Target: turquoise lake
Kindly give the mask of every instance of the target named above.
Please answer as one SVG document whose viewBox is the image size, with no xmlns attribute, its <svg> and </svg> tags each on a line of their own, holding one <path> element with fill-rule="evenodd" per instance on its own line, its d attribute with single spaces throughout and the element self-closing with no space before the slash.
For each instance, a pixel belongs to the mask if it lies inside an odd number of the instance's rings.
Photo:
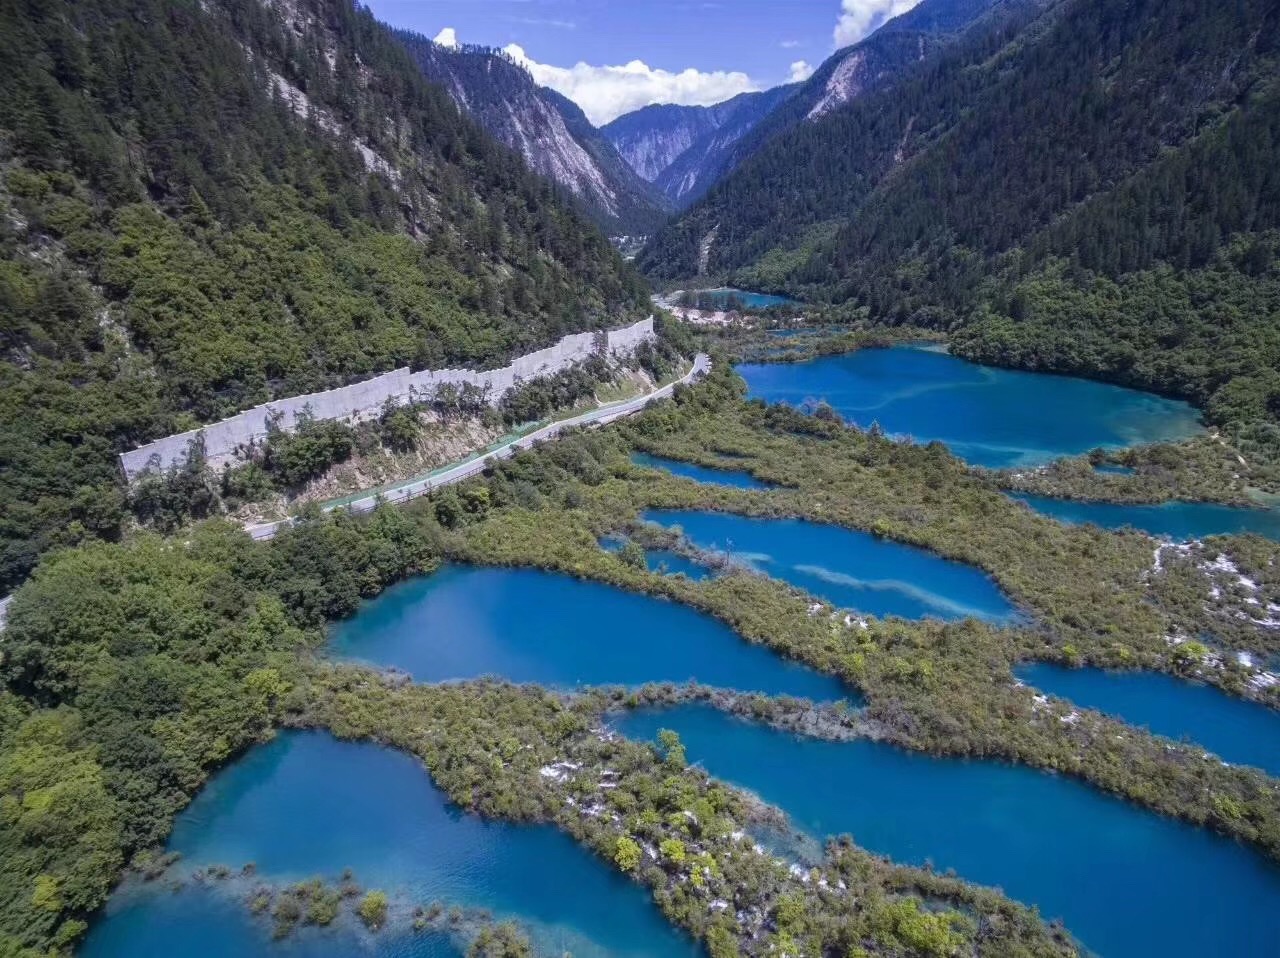
<svg viewBox="0 0 1280 958">
<path fill-rule="evenodd" d="M 563 575 L 527 569 L 502 569 L 449 566 L 436 573 L 400 583 L 366 604 L 352 618 L 333 627 L 331 649 L 335 655 L 407 671 L 418 681 L 433 682 L 474 678 L 487 675 L 562 688 L 603 684 L 640 685 L 648 682 L 696 680 L 714 686 L 831 701 L 849 694 L 836 679 L 784 660 L 762 646 L 750 645 L 725 625 L 686 606 Z"/>
<path fill-rule="evenodd" d="M 636 465 L 663 471 L 704 484 L 719 485 L 737 488 L 765 491 L 776 487 L 757 479 L 748 472 L 741 470 L 711 468 L 678 460 L 664 458 L 644 453 L 636 453 L 631 456 L 631 461 Z"/>
<path fill-rule="evenodd" d="M 642 517 L 668 528 L 678 525 L 698 548 L 728 553 L 734 560 L 807 591 L 838 606 L 877 616 L 892 615 L 915 619 L 930 617 L 954 620 L 971 616 L 992 621 L 1012 620 L 1017 610 L 983 571 L 866 533 L 795 519 L 759 519 L 714 512 L 666 510 L 648 510 Z"/>
<path fill-rule="evenodd" d="M 667 923 L 644 889 L 552 827 L 485 822 L 450 805 L 419 764 L 409 756 L 372 745 L 339 742 L 325 734 L 293 732 L 256 749 L 215 777 L 177 821 L 169 847 L 184 855 L 177 868 L 185 873 L 200 865 L 256 863 L 260 880 L 286 882 L 322 875 L 335 881 L 348 866 L 363 888 L 383 888 L 401 913 L 434 902 L 491 910 L 496 917 L 520 919 L 543 954 L 599 958 L 608 955 L 689 957 L 699 953 L 693 943 Z M 301 929 L 291 940 L 273 946 L 270 922 L 256 920 L 230 890 L 213 887 L 172 893 L 154 884 L 117 893 L 81 950 L 83 958 L 220 958 L 264 954 L 289 958 L 326 958 L 357 953 L 382 958 L 434 958 L 461 954 L 443 935 L 416 935 L 406 928 L 369 936 L 353 920 L 331 930 Z"/>
<path fill-rule="evenodd" d="M 1015 899 L 1038 906 L 1046 918 L 1061 917 L 1086 946 L 1108 958 L 1202 958 L 1207 955 L 1275 955 L 1277 915 L 1280 911 L 1280 870 L 1254 851 L 1200 829 L 1162 818 L 1065 778 L 999 763 L 930 758 L 874 742 L 832 743 L 804 740 L 698 706 L 665 711 L 634 713 L 614 721 L 620 732 L 650 741 L 662 727 L 678 731 L 692 760 L 702 763 L 711 774 L 746 787 L 787 811 L 797 827 L 816 837 L 848 832 L 863 847 L 905 863 L 932 863 L 939 869 L 955 868 L 961 878 L 999 887 Z"/>
<path fill-rule="evenodd" d="M 1232 507 L 1214 503 L 1168 502 L 1157 504 L 1139 505 L 1069 500 L 1021 493 L 1009 493 L 1010 497 L 1024 503 L 1038 513 L 1068 524 L 1090 523 L 1112 530 L 1129 527 L 1157 536 L 1183 541 L 1215 535 L 1252 532 L 1271 539 L 1280 540 L 1280 510 L 1273 509 Z"/>
<path fill-rule="evenodd" d="M 1231 763 L 1255 766 L 1274 776 L 1280 776 L 1280 713 L 1259 704 L 1237 699 L 1210 686 L 1152 672 L 1113 672 L 1094 669 L 1068 669 L 1043 662 L 1018 667 L 1016 675 L 1029 685 L 1082 706 L 1100 711 L 1174 739 L 1189 739 Z"/>
<path fill-rule="evenodd" d="M 739 290 L 731 287 L 712 290 L 702 290 L 693 292 L 700 301 L 713 303 L 719 308 L 725 308 L 734 299 L 747 309 L 763 309 L 794 304 L 797 302 L 784 296 Z"/>
<path fill-rule="evenodd" d="M 1135 444 L 1181 439 L 1201 431 L 1196 411 L 1189 404 L 1119 387 L 1070 377 L 999 369 L 971 363 L 930 347 L 901 346 L 885 349 L 871 349 L 794 364 L 743 364 L 736 368 L 748 384 L 750 397 L 800 406 L 811 400 L 825 400 L 848 420 L 866 428 L 876 421 L 890 435 L 920 442 L 941 441 L 957 456 L 975 465 L 993 468 L 1035 466 L 1062 456 L 1081 454 L 1095 448 L 1120 448 Z"/>
</svg>

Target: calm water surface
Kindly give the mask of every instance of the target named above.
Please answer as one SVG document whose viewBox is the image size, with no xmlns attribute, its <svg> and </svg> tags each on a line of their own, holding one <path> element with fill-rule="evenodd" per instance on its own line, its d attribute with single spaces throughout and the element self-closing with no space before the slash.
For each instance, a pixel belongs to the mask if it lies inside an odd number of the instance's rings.
<svg viewBox="0 0 1280 958">
<path fill-rule="evenodd" d="M 1243 508 L 1211 503 L 1173 502 L 1139 505 L 1069 500 L 1022 493 L 1010 493 L 1011 497 L 1024 503 L 1037 512 L 1067 524 L 1091 523 L 1107 529 L 1133 528 L 1157 536 L 1183 541 L 1221 534 L 1253 533 L 1280 541 L 1280 510 L 1264 508 Z"/>
<path fill-rule="evenodd" d="M 701 762 L 711 774 L 746 787 L 789 812 L 798 827 L 817 837 L 849 832 L 861 846 L 903 862 L 955 868 L 962 878 L 1003 888 L 1013 898 L 1038 906 L 1046 918 L 1061 917 L 1085 945 L 1108 958 L 1202 958 L 1207 955 L 1274 955 L 1280 900 L 1280 870 L 1254 851 L 1201 830 L 1148 813 L 1068 779 L 999 763 L 938 759 L 871 742 L 833 743 L 804 740 L 698 706 L 665 711 L 632 713 L 616 723 L 624 734 L 648 741 L 663 727 L 679 732 L 691 760 Z"/>
<path fill-rule="evenodd" d="M 929 616 L 951 620 L 970 616 L 990 620 L 1007 620 L 1017 615 L 1014 607 L 986 574 L 975 568 L 940 558 L 920 549 L 877 538 L 870 534 L 796 519 L 759 519 L 712 512 L 673 510 L 651 510 L 644 513 L 644 519 L 669 527 L 678 525 L 697 547 L 730 553 L 734 559 L 842 607 L 878 616 L 893 615 L 916 619 Z"/>
<path fill-rule="evenodd" d="M 701 300 L 714 302 L 717 306 L 724 308 L 729 302 L 731 298 L 735 299 L 748 309 L 766 309 L 771 307 L 795 304 L 797 302 L 786 297 L 770 294 L 751 292 L 730 288 L 698 291 L 695 293 Z"/>
<path fill-rule="evenodd" d="M 1259 704 L 1237 699 L 1205 684 L 1184 681 L 1158 672 L 1114 672 L 1095 669 L 1070 669 L 1046 663 L 1036 663 L 1017 668 L 1016 675 L 1028 684 L 1084 707 L 1095 709 L 1174 739 L 1188 738 L 1228 761 L 1257 767 L 1280 777 L 1280 713 Z"/>
<path fill-rule="evenodd" d="M 418 681 L 433 682 L 496 675 L 518 682 L 533 682 L 556 687 L 607 684 L 639 685 L 648 682 L 697 680 L 708 685 L 831 701 L 847 694 L 836 679 L 784 660 L 763 647 L 751 645 L 717 620 L 684 606 L 559 574 L 525 569 L 501 569 L 448 566 L 436 574 L 400 583 L 366 604 L 354 617 L 334 627 L 331 647 L 336 655 L 409 671 Z"/>
<path fill-rule="evenodd" d="M 759 480 L 746 471 L 740 470 L 713 468 L 643 453 L 634 453 L 630 460 L 636 465 L 660 470 L 701 483 L 753 490 L 768 490 L 776 487 Z"/>
<path fill-rule="evenodd" d="M 219 774 L 178 819 L 169 847 L 184 855 L 179 867 L 256 862 L 260 878 L 280 883 L 320 875 L 336 879 L 349 866 L 363 887 L 385 889 L 403 909 L 436 901 L 491 910 L 498 917 L 526 921 L 544 954 L 694 956 L 695 946 L 664 920 L 646 892 L 554 828 L 485 822 L 451 806 L 413 758 L 371 745 L 343 743 L 321 733 L 286 733 Z M 176 894 L 153 885 L 113 897 L 106 917 L 95 926 L 81 953 L 86 958 L 223 958 L 246 955 L 329 958 L 357 954 L 388 958 L 424 958 L 458 954 L 443 938 L 406 933 L 369 936 L 350 926 L 323 932 L 311 930 L 280 946 L 270 945 L 270 923 L 257 921 L 224 890 L 191 890 Z"/>
<path fill-rule="evenodd" d="M 956 455 L 973 464 L 995 468 L 1039 465 L 1061 456 L 1081 454 L 1095 448 L 1119 448 L 1139 443 L 1181 439 L 1200 431 L 1197 414 L 1191 405 L 1132 390 L 1070 377 L 996 369 L 968 362 L 932 348 L 901 346 L 885 349 L 868 349 L 798 364 L 745 364 L 738 367 L 754 398 L 799 405 L 811 399 L 825 399 L 847 419 L 865 427 L 875 422 L 893 436 L 909 436 L 919 442 L 942 440 Z"/>
</svg>

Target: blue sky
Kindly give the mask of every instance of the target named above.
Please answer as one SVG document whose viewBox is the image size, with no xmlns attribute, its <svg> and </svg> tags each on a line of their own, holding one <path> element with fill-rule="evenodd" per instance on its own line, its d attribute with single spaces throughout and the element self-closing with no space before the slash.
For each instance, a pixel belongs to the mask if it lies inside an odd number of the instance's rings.
<svg viewBox="0 0 1280 958">
<path fill-rule="evenodd" d="M 748 89 L 764 89 L 806 74 L 840 46 L 855 41 L 888 17 L 910 8 L 917 0 L 364 0 L 382 21 L 435 37 L 448 27 L 460 42 L 512 48 L 513 54 L 526 61 L 537 80 L 577 100 L 597 123 L 649 102 L 712 103 Z"/>
</svg>

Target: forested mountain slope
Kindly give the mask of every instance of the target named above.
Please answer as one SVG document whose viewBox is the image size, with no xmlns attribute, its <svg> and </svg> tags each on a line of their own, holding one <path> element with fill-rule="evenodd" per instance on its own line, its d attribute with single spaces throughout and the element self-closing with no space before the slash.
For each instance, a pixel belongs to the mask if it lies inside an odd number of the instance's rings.
<svg viewBox="0 0 1280 958">
<path fill-rule="evenodd" d="M 896 80 L 903 72 L 941 46 L 974 21 L 995 11 L 1005 12 L 1041 2 L 1037 0 L 925 0 L 915 8 L 883 25 L 870 37 L 829 57 L 808 80 L 740 96 L 711 107 L 652 106 L 622 117 L 602 129 L 641 175 L 651 179 L 678 208 L 686 208 L 696 202 L 717 182 L 765 144 L 800 123 L 814 121 L 852 99 Z"/>
<path fill-rule="evenodd" d="M 578 106 L 551 89 L 539 87 L 528 72 L 497 50 L 481 47 L 448 48 L 415 33 L 397 33 L 428 79 L 440 84 L 487 132 L 521 154 L 531 168 L 561 184 L 580 201 L 593 219 L 611 234 L 650 234 L 665 221 L 671 209 L 665 198 L 632 170 L 608 139 L 594 128 Z"/>
<path fill-rule="evenodd" d="M 462 116 L 444 91 L 429 83 L 391 32 L 347 0 L 13 0 L 0 6 L 0 486 L 0 591 L 15 584 L 47 548 L 93 536 L 118 536 L 126 515 L 115 457 L 120 450 L 278 396 L 328 387 L 391 368 L 490 363 L 573 332 L 644 315 L 646 291 L 597 231 L 557 198 L 558 190 Z"/>
<path fill-rule="evenodd" d="M 846 304 L 876 320 L 965 329 L 955 337 L 961 351 L 1018 365 L 1070 370 L 1162 389 L 1204 403 L 1215 421 L 1239 421 L 1280 412 L 1275 239 L 1264 232 L 1280 225 L 1275 81 L 1280 10 L 1263 0 L 1217 5 L 1187 0 L 1064 0 L 1043 11 L 980 20 L 961 40 L 927 59 L 893 86 L 858 99 L 761 150 L 654 242 L 641 261 L 655 276 L 676 277 L 696 272 L 700 245 L 712 236 L 707 271 L 743 283 Z"/>
</svg>

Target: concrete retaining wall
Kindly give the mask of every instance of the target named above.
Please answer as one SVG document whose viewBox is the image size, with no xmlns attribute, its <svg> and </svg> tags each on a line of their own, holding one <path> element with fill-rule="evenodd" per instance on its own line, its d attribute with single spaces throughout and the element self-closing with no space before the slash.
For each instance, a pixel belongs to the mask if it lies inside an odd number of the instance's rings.
<svg viewBox="0 0 1280 958">
<path fill-rule="evenodd" d="M 377 418 L 388 401 L 400 404 L 430 401 L 442 385 L 459 388 L 467 384 L 483 391 L 491 404 L 496 404 L 518 383 L 564 370 L 602 352 L 617 357 L 630 355 L 641 342 L 654 338 L 652 317 L 628 327 L 603 333 L 583 333 L 567 336 L 552 346 L 517 358 L 509 365 L 489 372 L 460 369 L 430 370 L 412 373 L 405 367 L 365 381 L 327 391 L 276 400 L 199 429 L 165 437 L 119 456 L 122 469 L 129 483 L 148 471 L 163 471 L 185 464 L 192 443 L 202 440 L 208 465 L 216 470 L 239 461 L 244 448 L 267 439 L 269 421 L 277 415 L 279 428 L 292 432 L 300 417 L 355 423 Z"/>
</svg>

